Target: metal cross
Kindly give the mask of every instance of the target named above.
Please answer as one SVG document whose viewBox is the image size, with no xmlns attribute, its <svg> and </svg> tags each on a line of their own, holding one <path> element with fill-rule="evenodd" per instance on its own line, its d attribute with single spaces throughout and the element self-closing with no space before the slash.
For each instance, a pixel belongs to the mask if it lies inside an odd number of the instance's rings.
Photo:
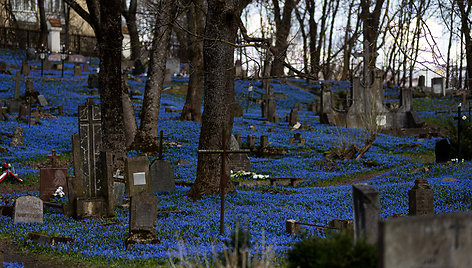
<svg viewBox="0 0 472 268">
<path fill-rule="evenodd" d="M 60 157 L 61 156 L 56 154 L 56 150 L 52 150 L 52 154 L 50 155 L 48 155 L 48 157 L 51 161 L 51 167 L 54 168 L 56 167 L 56 161 L 59 157 L 60 159 Z"/>
<path fill-rule="evenodd" d="M 238 153 L 249 153 L 251 150 L 226 150 L 226 127 L 223 127 L 222 134 L 222 150 L 199 150 L 196 152 L 203 154 L 221 154 L 221 159 L 220 192 L 220 208 L 221 206 L 220 213 L 220 235 L 224 235 L 224 214 L 225 192 L 225 188 L 227 184 L 228 179 L 225 173 L 226 165 L 226 158 L 227 154 Z"/>
<path fill-rule="evenodd" d="M 456 120 L 457 120 L 457 137 L 458 141 L 457 148 L 457 156 L 458 162 L 461 162 L 461 121 L 464 121 L 468 118 L 464 115 L 462 115 L 462 113 L 461 109 L 462 103 L 459 103 L 458 108 L 457 115 L 458 116 L 453 118 Z"/>
</svg>

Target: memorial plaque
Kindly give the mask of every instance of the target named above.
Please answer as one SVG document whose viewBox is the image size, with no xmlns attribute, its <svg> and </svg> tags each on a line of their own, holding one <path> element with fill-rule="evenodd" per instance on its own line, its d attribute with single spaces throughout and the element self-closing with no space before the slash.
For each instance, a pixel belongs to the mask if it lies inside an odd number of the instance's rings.
<svg viewBox="0 0 472 268">
<path fill-rule="evenodd" d="M 62 187 L 64 192 L 67 193 L 67 179 L 66 181 L 67 173 L 67 168 L 40 168 L 40 198 L 44 201 L 49 201 L 60 185 Z"/>
<path fill-rule="evenodd" d="M 43 223 L 43 201 L 37 197 L 33 196 L 21 196 L 16 199 L 14 204 L 13 221 L 15 223 L 23 222 L 28 223 Z"/>
</svg>

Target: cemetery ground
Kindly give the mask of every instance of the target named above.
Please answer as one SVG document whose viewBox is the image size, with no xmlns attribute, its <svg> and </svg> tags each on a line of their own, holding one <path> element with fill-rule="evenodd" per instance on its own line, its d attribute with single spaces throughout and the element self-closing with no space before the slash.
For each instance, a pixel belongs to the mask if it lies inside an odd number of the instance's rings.
<svg viewBox="0 0 472 268">
<path fill-rule="evenodd" d="M 280 155 L 262 156 L 250 152 L 251 172 L 268 175 L 272 178 L 300 178 L 295 188 L 289 185 L 274 185 L 236 186 L 237 193 L 226 195 L 225 234 L 219 236 L 219 196 L 208 196 L 194 203 L 185 195 L 196 177 L 197 151 L 200 124 L 193 122 L 179 121 L 178 117 L 185 101 L 186 78 L 173 77 L 172 82 L 163 92 L 159 114 L 159 129 L 164 131 L 164 157 L 172 163 L 177 186 L 174 192 L 153 193 L 158 197 L 157 232 L 158 244 L 136 245 L 126 248 L 124 242 L 128 234 L 129 211 L 128 207 L 117 207 L 113 218 L 75 220 L 65 216 L 56 208 L 44 207 L 43 223 L 14 223 L 11 217 L 0 216 L 0 236 L 5 243 L 15 243 L 18 253 L 48 265 L 47 260 L 52 258 L 51 267 L 64 262 L 79 263 L 85 266 L 108 266 L 167 265 L 171 262 L 177 263 L 210 261 L 223 252 L 232 231 L 238 226 L 249 232 L 252 244 L 250 251 L 253 259 L 259 259 L 261 255 L 270 256 L 271 265 L 284 265 L 287 261 L 287 251 L 303 237 L 286 233 L 285 222 L 290 219 L 325 226 L 333 219 L 353 219 L 352 184 L 360 182 L 367 183 L 379 191 L 381 219 L 390 219 L 393 215 L 408 214 L 408 191 L 413 187 L 415 179 L 426 178 L 434 192 L 434 212 L 438 214 L 470 210 L 472 198 L 471 176 L 472 162 L 435 164 L 434 148 L 437 138 L 419 136 L 395 137 L 379 133 L 371 148 L 362 158 L 355 160 L 338 160 L 327 157 L 331 148 L 354 143 L 361 147 L 369 132 L 358 129 L 346 129 L 320 124 L 318 114 L 305 108 L 318 98 L 316 92 L 320 85 L 308 85 L 302 80 L 292 80 L 290 85 L 281 81 L 273 81 L 274 93 L 281 97 L 276 99 L 278 123 L 268 122 L 261 117 L 260 98 L 262 94 L 259 81 L 239 80 L 235 82 L 236 97 L 243 109 L 243 116 L 235 119 L 233 134 L 241 134 L 244 149 L 248 135 L 255 135 L 257 148 L 261 136 L 268 136 L 269 147 L 286 152 Z M 0 205 L 12 204 L 13 200 L 26 195 L 39 196 L 39 168 L 48 166 L 48 155 L 55 149 L 61 156 L 59 163 L 68 169 L 68 175 L 72 177 L 71 152 L 71 135 L 78 132 L 77 108 L 91 98 L 99 104 L 99 97 L 87 87 L 87 72 L 80 76 L 73 76 L 73 64 L 66 64 L 63 79 L 60 71 L 49 70 L 41 78 L 39 61 L 30 61 L 32 68 L 30 75 L 35 89 L 45 96 L 48 102 L 44 110 L 63 105 L 63 117 L 51 111 L 52 117 L 39 118 L 39 124 L 28 124 L 16 121 L 11 113 L 8 121 L 1 121 L 0 136 L 0 161 L 11 163 L 24 183 L 0 182 Z M 448 97 L 422 97 L 414 99 L 414 107 L 423 121 L 435 123 L 453 119 L 459 99 Z M 20 67 L 25 54 L 17 51 L 0 50 L 0 61 L 5 61 L 12 75 L 0 74 L 0 99 L 5 100 L 14 96 L 14 84 L 12 78 Z M 49 244 L 36 243 L 29 238 L 30 232 L 53 236 L 74 238 L 73 242 Z M 130 90 L 142 93 L 132 98 L 138 115 L 146 77 L 129 77 Z M 298 103 L 304 106 L 299 113 L 300 128 L 296 129 L 283 120 Z M 23 146 L 10 146 L 13 131 L 19 124 L 23 130 Z M 324 231 L 304 225 L 301 230 L 309 235 L 325 235 Z M 387 102 L 398 98 L 398 89 L 393 88 L 386 91 Z M 335 82 L 333 88 L 337 91 L 346 90 L 350 85 L 346 82 Z M 289 141 L 297 132 L 305 140 L 304 144 Z M 91 73 L 96 70 L 97 60 L 90 59 Z M 65 198 L 54 198 L 52 202 L 67 203 Z M 25 85 L 21 82 L 20 97 L 25 94 Z M 130 151 L 129 156 L 137 156 L 139 152 Z M 250 86 L 254 86 L 254 91 L 247 93 Z M 243 180 L 261 180 L 247 177 Z M 18 259 L 16 264 L 20 265 L 24 262 Z M 4 265 L 17 265 L 12 262 Z"/>
</svg>

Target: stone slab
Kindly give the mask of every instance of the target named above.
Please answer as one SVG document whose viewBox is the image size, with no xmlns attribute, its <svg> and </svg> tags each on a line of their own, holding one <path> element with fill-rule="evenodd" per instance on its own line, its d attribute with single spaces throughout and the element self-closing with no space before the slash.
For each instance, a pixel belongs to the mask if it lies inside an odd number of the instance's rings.
<svg viewBox="0 0 472 268">
<path fill-rule="evenodd" d="M 174 171 L 172 165 L 169 160 L 163 159 L 155 159 L 151 164 L 149 170 L 150 174 L 151 192 L 155 193 L 167 191 L 175 191 Z"/>
<path fill-rule="evenodd" d="M 150 184 L 149 163 L 148 158 L 144 156 L 139 156 L 137 157 L 130 157 L 126 159 L 125 164 L 125 179 L 127 184 L 127 188 L 128 196 L 133 196 L 142 191 L 150 191 Z"/>
<path fill-rule="evenodd" d="M 64 193 L 67 193 L 67 168 L 40 168 L 40 198 L 44 201 L 49 201 L 59 186 L 63 187 Z"/>
<path fill-rule="evenodd" d="M 449 214 L 408 217 L 391 219 L 380 224 L 379 254 L 379 267 L 384 268 L 395 268 L 400 267 L 404 268 L 423 267 L 425 268 L 470 267 L 472 260 L 472 254 L 470 254 L 472 247 L 472 214 L 468 213 L 451 213 Z"/>
<path fill-rule="evenodd" d="M 13 221 L 15 223 L 23 222 L 26 223 L 43 223 L 43 202 L 40 198 L 33 196 L 21 196 L 16 199 L 14 204 Z"/>
</svg>

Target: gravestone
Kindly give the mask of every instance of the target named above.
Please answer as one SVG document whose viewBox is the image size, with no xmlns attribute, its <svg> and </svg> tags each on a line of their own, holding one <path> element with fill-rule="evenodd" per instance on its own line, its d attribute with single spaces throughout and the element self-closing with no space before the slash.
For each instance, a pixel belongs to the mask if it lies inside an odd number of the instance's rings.
<svg viewBox="0 0 472 268">
<path fill-rule="evenodd" d="M 6 105 L 8 113 L 19 113 L 20 109 L 20 104 L 22 103 L 18 100 L 16 99 L 8 99 L 4 102 L 6 102 Z"/>
<path fill-rule="evenodd" d="M 354 236 L 356 240 L 358 239 L 365 238 L 367 242 L 373 244 L 377 243 L 378 233 L 378 223 L 380 219 L 380 208 L 379 195 L 377 190 L 367 184 L 354 184 L 352 193 L 353 199 L 354 223 Z"/>
<path fill-rule="evenodd" d="M 379 230 L 380 231 L 378 248 L 379 254 L 379 260 L 378 267 L 382 268 L 413 267 L 437 268 L 454 267 L 469 267 L 472 262 L 472 254 L 470 254 L 472 247 L 472 214 L 467 213 L 453 213 L 437 215 L 430 215 L 418 217 L 402 217 L 391 219 L 380 223 Z"/>
<path fill-rule="evenodd" d="M 44 201 L 49 201 L 59 186 L 62 187 L 64 192 L 67 192 L 67 179 L 66 181 L 67 173 L 67 168 L 58 168 L 55 160 L 61 156 L 57 155 L 55 150 L 52 150 L 52 154 L 47 157 L 51 159 L 50 168 L 40 168 L 40 198 Z"/>
<path fill-rule="evenodd" d="M 26 82 L 25 96 L 30 96 L 34 91 L 33 81 L 31 79 L 27 79 Z"/>
<path fill-rule="evenodd" d="M 290 125 L 292 126 L 296 124 L 299 120 L 299 114 L 297 109 L 296 108 L 292 108 L 290 112 L 288 120 L 289 124 Z"/>
<path fill-rule="evenodd" d="M 276 104 L 274 100 L 273 93 L 273 87 L 272 87 L 268 85 L 266 89 L 266 93 L 262 96 L 262 100 L 261 109 L 262 117 L 267 118 L 269 122 L 274 122 L 277 120 L 276 117 Z"/>
<path fill-rule="evenodd" d="M 5 61 L 0 61 L 0 74 L 10 74 L 9 72 L 7 73 L 7 65 Z"/>
<path fill-rule="evenodd" d="M 228 165 L 230 169 L 234 172 L 243 171 L 250 171 L 251 169 L 251 165 L 250 160 L 247 154 L 243 153 L 232 153 L 234 154 L 229 154 L 228 159 Z M 230 151 L 239 151 L 241 146 L 236 137 L 236 136 L 241 137 L 240 133 L 235 135 L 231 135 L 230 146 Z"/>
<path fill-rule="evenodd" d="M 409 215 L 430 215 L 434 214 L 434 195 L 433 191 L 425 179 L 420 178 L 415 180 L 415 184 L 413 188 L 408 191 L 409 203 Z"/>
<path fill-rule="evenodd" d="M 81 64 L 75 64 L 74 67 L 74 76 L 82 76 L 82 69 L 80 65 Z"/>
<path fill-rule="evenodd" d="M 175 191 L 174 173 L 172 164 L 166 159 L 154 159 L 151 164 L 149 169 L 150 179 L 150 183 L 151 193 L 155 193 L 167 191 Z"/>
<path fill-rule="evenodd" d="M 240 60 L 237 60 L 235 63 L 235 79 L 241 79 L 243 78 L 242 69 L 242 64 Z"/>
<path fill-rule="evenodd" d="M 242 147 L 242 135 L 240 134 L 235 134 L 234 137 L 235 139 L 238 144 L 238 148 Z"/>
<path fill-rule="evenodd" d="M 99 79 L 97 74 L 90 74 L 88 77 L 88 88 L 90 89 L 95 88 L 99 88 Z"/>
<path fill-rule="evenodd" d="M 14 97 L 17 101 L 19 99 L 20 87 L 20 82 L 22 82 L 24 80 L 19 71 L 17 71 L 16 74 L 17 75 L 13 78 L 11 79 L 15 81 L 15 88 Z"/>
<path fill-rule="evenodd" d="M 168 85 L 172 83 L 171 77 L 172 75 L 169 69 L 167 69 L 165 70 L 164 85 Z"/>
<path fill-rule="evenodd" d="M 260 146 L 261 148 L 265 148 L 269 146 L 268 138 L 269 137 L 264 135 L 260 137 Z"/>
<path fill-rule="evenodd" d="M 436 163 L 445 163 L 450 161 L 451 159 L 451 149 L 452 145 L 450 143 L 448 139 L 442 139 L 438 141 L 437 141 L 435 145 L 435 151 Z"/>
<path fill-rule="evenodd" d="M 143 190 L 130 198 L 129 234 L 125 241 L 125 244 L 127 248 L 135 244 L 158 244 L 156 225 L 157 227 L 157 218 L 158 202 L 157 197 L 150 193 Z"/>
<path fill-rule="evenodd" d="M 23 145 L 23 130 L 20 126 L 16 126 L 14 130 L 10 144 L 11 147 L 22 147 Z"/>
<path fill-rule="evenodd" d="M 135 76 L 143 74 L 145 71 L 145 67 L 142 63 L 140 59 L 137 59 L 134 64 L 134 69 L 132 70 L 132 74 Z"/>
<path fill-rule="evenodd" d="M 425 77 L 424 75 L 420 75 L 418 79 L 418 87 L 420 88 L 424 88 L 425 86 Z"/>
<path fill-rule="evenodd" d="M 113 185 L 113 189 L 115 206 L 121 206 L 123 201 L 124 196 L 126 187 L 125 183 L 115 181 Z"/>
<path fill-rule="evenodd" d="M 86 58 L 84 56 L 76 54 L 73 54 L 68 56 L 68 60 L 69 62 L 78 63 L 84 63 L 86 62 Z"/>
<path fill-rule="evenodd" d="M 48 105 L 48 103 L 45 97 L 43 96 L 45 95 L 38 95 L 37 97 L 37 101 L 41 107 L 49 106 Z"/>
<path fill-rule="evenodd" d="M 127 185 L 127 190 L 128 196 L 132 197 L 133 196 L 140 192 L 145 191 L 150 192 L 150 185 L 149 162 L 147 156 L 139 156 L 137 157 L 128 157 L 125 161 L 125 178 Z"/>
<path fill-rule="evenodd" d="M 433 92 L 435 94 L 443 94 L 445 93 L 444 82 L 444 78 L 442 77 L 435 77 L 437 78 L 432 78 L 431 81 Z"/>
<path fill-rule="evenodd" d="M 51 69 L 51 62 L 49 60 L 45 60 L 42 64 L 44 72 L 45 71 L 50 71 Z"/>
<path fill-rule="evenodd" d="M 22 222 L 27 223 L 43 223 L 43 201 L 37 197 L 33 196 L 21 196 L 16 199 L 14 203 L 13 220 L 14 223 L 18 223 Z"/>
<path fill-rule="evenodd" d="M 26 60 L 35 60 L 37 59 L 37 55 L 35 49 L 33 48 L 27 48 L 26 51 Z"/>
<path fill-rule="evenodd" d="M 247 138 L 247 143 L 246 145 L 248 149 L 254 149 L 255 147 L 255 135 L 248 135 Z"/>
<path fill-rule="evenodd" d="M 86 62 L 84 63 L 83 64 L 83 72 L 90 72 L 90 70 L 89 66 L 87 62 Z"/>
<path fill-rule="evenodd" d="M 21 74 L 25 76 L 28 76 L 30 72 L 30 66 L 29 66 L 27 61 L 23 61 L 22 64 L 21 70 Z"/>
<path fill-rule="evenodd" d="M 168 57 L 166 61 L 166 69 L 169 69 L 170 73 L 173 74 L 179 74 L 180 72 L 180 59 L 175 57 Z"/>
</svg>

